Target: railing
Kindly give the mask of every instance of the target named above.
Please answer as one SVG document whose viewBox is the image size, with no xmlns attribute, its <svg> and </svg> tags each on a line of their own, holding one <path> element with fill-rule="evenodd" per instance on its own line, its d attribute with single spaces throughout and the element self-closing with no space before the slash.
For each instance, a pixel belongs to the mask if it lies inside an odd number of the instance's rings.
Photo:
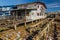
<svg viewBox="0 0 60 40">
<path fill-rule="evenodd" d="M 16 19 L 14 20 L 19 19 L 24 19 L 26 17 L 22 16 L 5 16 L 5 19 L 10 19 L 11 20 Z"/>
<path fill-rule="evenodd" d="M 34 37 L 39 37 L 38 39 L 40 40 L 43 36 L 46 37 L 48 32 L 48 35 L 51 35 L 49 34 L 51 23 L 55 20 L 53 19 L 48 23 L 47 23 L 45 27 L 44 27 L 42 31 L 39 31 L 38 35 Z M 37 38 L 35 38 L 35 39 L 36 39 Z M 43 39 L 44 39 L 44 38 L 43 37 Z M 46 39 L 45 38 L 45 40 L 46 40 Z"/>
</svg>

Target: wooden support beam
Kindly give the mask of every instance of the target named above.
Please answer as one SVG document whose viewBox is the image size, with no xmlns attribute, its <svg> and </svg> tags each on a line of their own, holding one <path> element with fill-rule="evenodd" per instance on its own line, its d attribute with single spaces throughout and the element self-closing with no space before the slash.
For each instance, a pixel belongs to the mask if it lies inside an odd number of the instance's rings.
<svg viewBox="0 0 60 40">
<path fill-rule="evenodd" d="M 51 26 L 49 24 L 47 25 L 48 29 L 48 35 L 49 33 L 49 28 L 50 30 L 49 26 Z"/>
<path fill-rule="evenodd" d="M 26 28 L 26 23 L 25 21 L 24 27 Z"/>
</svg>

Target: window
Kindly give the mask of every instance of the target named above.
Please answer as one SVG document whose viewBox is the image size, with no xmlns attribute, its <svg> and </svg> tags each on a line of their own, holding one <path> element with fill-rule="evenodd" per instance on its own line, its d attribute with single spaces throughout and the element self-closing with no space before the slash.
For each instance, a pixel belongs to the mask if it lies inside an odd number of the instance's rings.
<svg viewBox="0 0 60 40">
<path fill-rule="evenodd" d="M 41 17 L 43 14 L 43 10 L 40 14 Z"/>
<path fill-rule="evenodd" d="M 41 13 L 40 14 L 41 16 Z"/>
<path fill-rule="evenodd" d="M 43 7 L 41 7 L 40 11 L 41 10 L 40 16 L 41 15 L 43 15 L 44 11 Z"/>
<path fill-rule="evenodd" d="M 34 13 L 31 14 L 34 15 Z"/>
<path fill-rule="evenodd" d="M 1 12 L 0 15 L 3 15 Z"/>
<path fill-rule="evenodd" d="M 39 16 L 39 13 L 37 13 L 37 16 Z"/>
<path fill-rule="evenodd" d="M 29 12 L 27 12 L 26 15 L 29 16 Z"/>
<path fill-rule="evenodd" d="M 8 14 L 10 13 L 5 13 L 6 16 L 10 15 Z"/>
<path fill-rule="evenodd" d="M 38 7 L 39 9 L 39 4 Z"/>
<path fill-rule="evenodd" d="M 42 10 L 43 10 L 42 6 L 41 9 Z"/>
</svg>

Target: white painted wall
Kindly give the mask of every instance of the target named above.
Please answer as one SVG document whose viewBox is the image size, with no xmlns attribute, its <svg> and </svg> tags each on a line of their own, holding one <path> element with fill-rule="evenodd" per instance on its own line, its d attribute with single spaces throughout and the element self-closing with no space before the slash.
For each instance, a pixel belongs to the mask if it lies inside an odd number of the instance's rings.
<svg viewBox="0 0 60 40">
<path fill-rule="evenodd" d="M 44 18 L 46 18 L 45 12 L 44 15 L 40 15 L 38 17 L 37 13 L 41 14 L 39 13 L 41 13 L 41 6 L 43 5 L 39 5 L 39 9 L 38 7 L 37 10 L 30 10 L 32 11 L 28 14 L 31 16 L 26 16 L 26 20 L 34 20 Z"/>
</svg>

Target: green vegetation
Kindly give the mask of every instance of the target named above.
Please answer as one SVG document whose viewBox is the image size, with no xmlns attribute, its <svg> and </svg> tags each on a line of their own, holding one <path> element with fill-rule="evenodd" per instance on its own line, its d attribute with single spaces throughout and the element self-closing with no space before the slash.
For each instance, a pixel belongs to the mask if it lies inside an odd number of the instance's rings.
<svg viewBox="0 0 60 40">
<path fill-rule="evenodd" d="M 0 28 L 0 32 L 7 30 L 6 28 Z"/>
</svg>

